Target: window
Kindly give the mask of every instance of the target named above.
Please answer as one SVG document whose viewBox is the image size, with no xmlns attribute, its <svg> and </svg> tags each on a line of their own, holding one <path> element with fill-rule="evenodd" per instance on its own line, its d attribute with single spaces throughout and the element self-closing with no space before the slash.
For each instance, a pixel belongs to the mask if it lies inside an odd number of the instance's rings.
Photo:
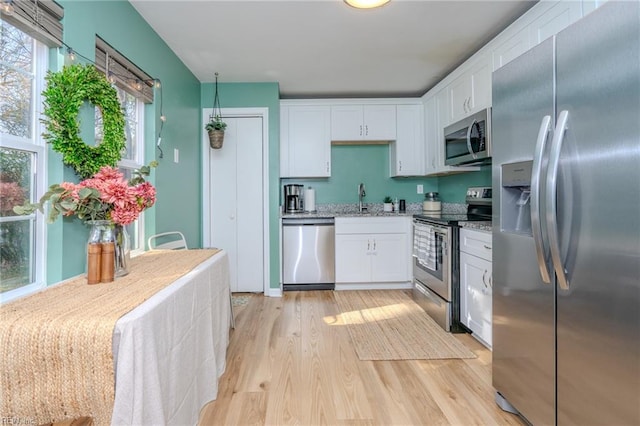
<svg viewBox="0 0 640 426">
<path fill-rule="evenodd" d="M 144 103 L 152 103 L 154 99 L 154 86 L 155 80 L 101 38 L 96 35 L 95 52 L 96 68 L 106 74 L 118 93 L 125 117 L 126 147 L 118 167 L 124 174 L 126 178 L 130 178 L 133 171 L 145 164 L 144 153 Z M 144 234 L 144 213 L 133 224 L 126 226 L 131 239 L 132 252 L 143 252 L 145 247 Z M 101 119 L 99 112 L 96 108 L 96 143 L 102 140 Z"/>
<path fill-rule="evenodd" d="M 39 121 L 42 103 L 40 95 L 44 86 L 44 77 L 47 67 L 47 48 L 40 42 L 8 23 L 0 20 L 0 268 L 0 300 L 8 300 L 32 291 L 45 285 L 45 219 L 42 215 L 16 216 L 11 208 L 26 201 L 36 202 L 45 191 L 45 147 L 40 135 L 42 131 Z"/>
</svg>

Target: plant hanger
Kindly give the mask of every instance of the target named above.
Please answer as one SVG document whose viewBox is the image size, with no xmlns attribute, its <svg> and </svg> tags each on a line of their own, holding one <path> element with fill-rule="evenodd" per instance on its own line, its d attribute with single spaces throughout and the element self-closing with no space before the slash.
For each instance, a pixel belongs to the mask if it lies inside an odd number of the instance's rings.
<svg viewBox="0 0 640 426">
<path fill-rule="evenodd" d="M 219 74 L 217 71 L 215 74 L 215 88 L 214 99 L 212 115 L 209 116 L 210 120 L 220 120 L 221 118 L 221 110 L 219 98 L 218 87 L 218 78 Z"/>
</svg>

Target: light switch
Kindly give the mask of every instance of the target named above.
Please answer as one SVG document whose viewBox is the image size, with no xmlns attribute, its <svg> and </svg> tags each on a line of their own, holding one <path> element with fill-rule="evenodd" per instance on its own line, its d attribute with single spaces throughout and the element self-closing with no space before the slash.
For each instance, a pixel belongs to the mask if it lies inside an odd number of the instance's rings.
<svg viewBox="0 0 640 426">
<path fill-rule="evenodd" d="M 417 194 L 422 194 L 424 193 L 424 189 L 422 184 L 418 184 L 417 187 Z"/>
<path fill-rule="evenodd" d="M 179 149 L 175 148 L 174 151 L 174 163 L 179 163 Z"/>
</svg>

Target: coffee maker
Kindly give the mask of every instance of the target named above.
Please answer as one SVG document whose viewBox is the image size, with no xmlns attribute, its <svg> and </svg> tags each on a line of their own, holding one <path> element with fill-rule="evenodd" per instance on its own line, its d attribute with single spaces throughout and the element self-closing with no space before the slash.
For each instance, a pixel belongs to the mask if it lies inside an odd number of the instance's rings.
<svg viewBox="0 0 640 426">
<path fill-rule="evenodd" d="M 298 184 L 288 184 L 284 186 L 284 213 L 302 213 L 304 206 L 304 185 Z"/>
</svg>

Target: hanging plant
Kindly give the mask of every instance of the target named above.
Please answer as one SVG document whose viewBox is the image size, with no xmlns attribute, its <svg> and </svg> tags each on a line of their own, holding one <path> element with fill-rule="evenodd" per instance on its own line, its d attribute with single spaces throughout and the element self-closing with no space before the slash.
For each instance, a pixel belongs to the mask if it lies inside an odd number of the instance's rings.
<svg viewBox="0 0 640 426">
<path fill-rule="evenodd" d="M 208 133 L 211 148 L 215 149 L 219 149 L 222 147 L 224 139 L 224 132 L 227 126 L 227 124 L 221 119 L 221 111 L 218 92 L 218 73 L 215 73 L 215 90 L 213 112 L 210 116 L 210 121 L 206 124 L 205 129 Z"/>
<path fill-rule="evenodd" d="M 63 67 L 60 72 L 49 72 L 46 77 L 47 87 L 43 93 L 44 99 L 44 118 L 42 121 L 47 131 L 42 135 L 52 146 L 54 150 L 61 153 L 63 157 L 63 163 L 73 168 L 77 175 L 84 179 L 91 177 L 105 166 L 116 166 L 121 157 L 125 144 L 125 135 L 124 131 L 125 121 L 116 90 L 112 87 L 107 78 L 92 65 L 77 64 Z M 80 128 L 79 111 L 85 101 L 100 109 L 103 120 L 103 141 L 97 146 L 87 145 L 80 137 Z"/>
</svg>

